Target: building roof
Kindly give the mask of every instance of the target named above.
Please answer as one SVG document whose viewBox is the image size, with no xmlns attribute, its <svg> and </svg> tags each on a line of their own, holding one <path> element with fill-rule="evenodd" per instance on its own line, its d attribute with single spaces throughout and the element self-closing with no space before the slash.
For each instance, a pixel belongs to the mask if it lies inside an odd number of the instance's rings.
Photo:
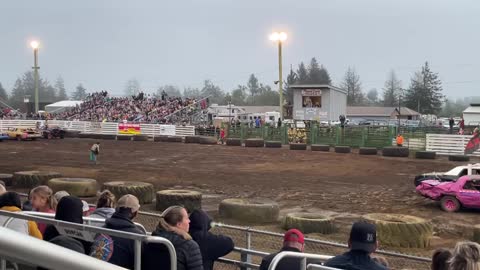
<svg viewBox="0 0 480 270">
<path fill-rule="evenodd" d="M 395 107 L 379 107 L 357 106 L 348 106 L 347 109 L 347 116 L 381 116 L 390 117 L 392 113 L 399 109 Z M 409 115 L 413 116 L 416 115 L 420 115 L 419 113 L 411 109 L 405 107 L 401 107 L 401 111 L 400 114 L 403 115 Z"/>
<path fill-rule="evenodd" d="M 66 101 L 61 101 L 57 102 L 47 105 L 49 107 L 76 107 L 74 106 L 79 105 L 84 102 L 82 101 L 76 101 L 64 100 Z"/>
<path fill-rule="evenodd" d="M 288 87 L 295 89 L 325 89 L 334 90 L 342 93 L 347 94 L 347 91 L 343 89 L 333 86 L 325 84 L 293 84 L 295 85 L 291 85 Z"/>
<path fill-rule="evenodd" d="M 464 110 L 463 113 L 480 113 L 480 104 L 471 104 L 471 106 Z"/>
<path fill-rule="evenodd" d="M 279 111 L 279 106 L 237 106 L 244 109 L 246 113 L 250 114 L 259 113 L 263 113 L 270 112 Z"/>
</svg>

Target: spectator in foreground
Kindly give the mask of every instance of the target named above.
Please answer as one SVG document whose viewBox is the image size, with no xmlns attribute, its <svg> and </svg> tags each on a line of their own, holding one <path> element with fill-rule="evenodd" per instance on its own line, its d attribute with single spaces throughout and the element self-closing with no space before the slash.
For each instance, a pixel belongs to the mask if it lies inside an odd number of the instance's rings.
<svg viewBox="0 0 480 270">
<path fill-rule="evenodd" d="M 188 233 L 190 221 L 186 209 L 180 206 L 171 206 L 162 213 L 157 229 L 151 235 L 163 237 L 171 241 L 175 248 L 177 255 L 177 270 L 203 270 L 202 256 L 198 245 Z M 142 270 L 149 270 L 170 269 L 170 264 L 171 264 L 166 246 L 159 244 L 149 244 L 146 245 L 142 260 Z"/>
<path fill-rule="evenodd" d="M 431 270 L 447 270 L 449 269 L 449 265 L 448 260 L 451 258 L 452 254 L 450 250 L 446 249 L 438 249 L 434 251 L 432 258 Z"/>
<path fill-rule="evenodd" d="M 90 255 L 98 259 L 129 269 L 134 269 L 134 242 L 133 240 L 102 234 L 97 236 L 92 246 Z M 130 194 L 128 194 L 121 197 L 118 201 L 117 209 L 111 217 L 105 221 L 105 228 L 126 232 L 140 234 L 146 234 L 135 226 L 132 220 L 136 217 L 140 206 L 138 198 Z M 104 248 L 105 246 L 109 247 L 109 246 L 114 248 Z"/>
<path fill-rule="evenodd" d="M 378 247 L 378 243 L 376 239 L 376 225 L 364 222 L 355 222 L 352 227 L 348 244 L 350 251 L 338 256 L 336 256 L 325 263 L 325 266 L 348 270 L 384 270 L 388 268 L 375 262 L 370 256 Z"/>
<path fill-rule="evenodd" d="M 304 253 L 304 237 L 303 233 L 296 229 L 289 229 L 284 235 L 283 247 L 280 251 L 269 255 L 263 258 L 259 270 L 268 270 L 271 263 L 275 256 L 284 251 L 297 252 Z M 290 269 L 294 270 L 301 269 L 301 258 L 286 257 L 281 260 L 277 265 L 276 269 L 281 270 L 290 270 Z"/>
<path fill-rule="evenodd" d="M 206 212 L 202 210 L 194 210 L 190 216 L 190 223 L 189 232 L 195 242 L 199 245 L 202 256 L 203 266 L 203 270 L 213 270 L 214 261 L 223 256 L 231 252 L 235 246 L 233 240 L 229 237 L 221 235 L 216 235 L 210 232 L 212 219 L 208 216 Z"/>
<path fill-rule="evenodd" d="M 35 188 L 30 192 L 31 198 L 31 202 L 32 208 L 36 211 L 44 213 L 54 213 L 57 205 L 57 201 L 53 195 L 53 191 L 47 186 L 43 185 Z M 47 225 L 42 223 L 38 223 L 38 226 L 41 233 L 44 234 L 46 229 Z"/>
<path fill-rule="evenodd" d="M 115 197 L 113 193 L 112 193 L 108 190 L 104 190 L 100 195 L 98 200 L 97 201 L 96 208 L 89 217 L 95 218 L 104 219 L 110 218 L 115 212 Z"/>
<path fill-rule="evenodd" d="M 29 221 L 15 218 L 10 221 L 7 227 L 8 228 L 21 233 L 40 239 L 42 239 L 42 235 L 37 225 L 34 221 Z M 22 212 L 21 200 L 19 195 L 15 192 L 6 192 L 0 196 L 0 210 L 11 212 Z M 8 218 L 7 216 L 0 216 L 0 224 L 4 224 Z"/>
<path fill-rule="evenodd" d="M 457 243 L 453 251 L 452 257 L 449 261 L 450 266 L 449 267 L 450 270 L 480 270 L 480 245 L 473 242 L 466 241 Z"/>
</svg>

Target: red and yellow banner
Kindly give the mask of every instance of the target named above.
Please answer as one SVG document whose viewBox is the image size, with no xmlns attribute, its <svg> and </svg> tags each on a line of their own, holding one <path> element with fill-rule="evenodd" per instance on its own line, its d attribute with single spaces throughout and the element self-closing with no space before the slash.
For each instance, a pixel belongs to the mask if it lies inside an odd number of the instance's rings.
<svg viewBox="0 0 480 270">
<path fill-rule="evenodd" d="M 118 126 L 118 132 L 119 134 L 132 135 L 136 135 L 141 134 L 140 124 L 130 124 L 120 123 Z"/>
</svg>

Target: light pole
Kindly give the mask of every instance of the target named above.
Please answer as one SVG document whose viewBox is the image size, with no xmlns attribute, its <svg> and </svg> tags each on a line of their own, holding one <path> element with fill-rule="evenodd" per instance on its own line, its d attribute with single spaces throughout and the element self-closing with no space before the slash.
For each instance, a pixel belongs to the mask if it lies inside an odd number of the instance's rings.
<svg viewBox="0 0 480 270">
<path fill-rule="evenodd" d="M 38 54 L 39 42 L 37 41 L 32 41 L 30 44 L 34 51 L 34 68 L 33 66 L 34 71 L 35 99 L 35 113 L 38 113 L 39 109 L 39 95 L 38 88 L 39 80 L 38 69 L 40 68 L 38 65 Z"/>
<path fill-rule="evenodd" d="M 284 32 L 275 32 L 270 35 L 270 40 L 278 43 L 278 51 L 279 71 L 279 77 L 278 84 L 279 82 L 280 112 L 280 117 L 283 122 L 283 89 L 282 68 L 282 42 L 284 42 L 287 38 L 287 34 Z"/>
</svg>

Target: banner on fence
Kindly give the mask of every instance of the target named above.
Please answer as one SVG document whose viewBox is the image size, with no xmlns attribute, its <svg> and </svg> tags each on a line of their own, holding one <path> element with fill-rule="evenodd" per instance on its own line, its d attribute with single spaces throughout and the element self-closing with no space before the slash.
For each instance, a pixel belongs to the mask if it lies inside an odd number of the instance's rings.
<svg viewBox="0 0 480 270">
<path fill-rule="evenodd" d="M 175 126 L 173 125 L 160 125 L 160 135 L 174 136 L 176 135 L 175 130 Z"/>
<path fill-rule="evenodd" d="M 135 124 L 122 123 L 118 124 L 118 132 L 119 134 L 132 135 L 136 135 L 141 134 L 141 131 L 140 124 Z"/>
</svg>

